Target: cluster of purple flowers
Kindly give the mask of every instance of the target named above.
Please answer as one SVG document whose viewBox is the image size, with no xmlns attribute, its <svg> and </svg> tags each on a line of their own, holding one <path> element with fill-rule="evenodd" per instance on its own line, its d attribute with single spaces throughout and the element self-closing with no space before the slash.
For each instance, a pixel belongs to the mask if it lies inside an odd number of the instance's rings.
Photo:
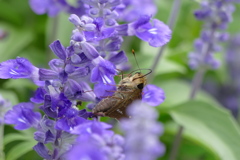
<svg viewBox="0 0 240 160">
<path fill-rule="evenodd" d="M 231 36 L 227 47 L 226 58 L 226 62 L 229 73 L 232 81 L 231 83 L 233 87 L 233 89 L 234 87 L 239 94 L 240 92 L 240 77 L 239 73 L 240 67 L 239 61 L 240 57 L 239 50 L 240 52 L 240 34 L 236 34 L 238 35 Z"/>
<path fill-rule="evenodd" d="M 61 12 L 66 12 L 71 14 L 75 14 L 79 16 L 85 15 L 88 11 L 86 13 L 86 10 L 90 8 L 87 4 L 91 3 L 92 4 L 97 2 L 102 3 L 104 3 L 104 1 L 92 0 L 88 1 L 84 0 L 75 0 L 75 3 L 73 4 L 66 0 L 29 0 L 29 3 L 32 10 L 37 14 L 43 14 L 47 13 L 50 17 L 53 17 L 57 15 Z M 122 21 L 131 22 L 135 20 L 140 16 L 138 15 L 148 15 L 153 16 L 157 13 L 157 9 L 156 5 L 153 0 L 146 0 L 142 1 L 136 0 L 120 0 L 122 1 L 116 0 L 111 0 L 113 1 L 108 1 L 113 4 L 116 11 L 119 15 L 117 18 Z M 90 12 L 95 12 L 96 10 L 94 9 Z"/>
<path fill-rule="evenodd" d="M 33 97 L 30 98 L 31 102 L 21 103 L 13 107 L 5 116 L 5 122 L 8 124 L 14 124 L 16 129 L 20 130 L 32 127 L 36 129 L 34 139 L 38 142 L 34 149 L 40 156 L 46 159 L 101 159 L 124 159 L 125 155 L 124 148 L 124 138 L 109 130 L 111 128 L 108 124 L 97 121 L 96 116 L 89 111 L 102 99 L 107 96 L 111 96 L 116 88 L 114 77 L 117 73 L 117 68 L 122 70 L 126 69 L 124 64 L 128 61 L 125 53 L 121 49 L 121 45 L 123 41 L 123 36 L 136 36 L 143 40 L 149 42 L 150 46 L 158 47 L 167 43 L 171 37 L 171 31 L 167 25 L 156 19 L 152 19 L 150 15 L 140 15 L 136 18 L 132 18 L 132 22 L 120 25 L 117 20 L 125 17 L 119 17 L 119 13 L 125 13 L 124 8 L 129 9 L 131 3 L 127 2 L 123 3 L 119 0 L 80 0 L 75 11 L 81 11 L 81 13 L 71 14 L 68 20 L 75 25 L 71 38 L 70 46 L 65 47 L 57 40 L 50 44 L 50 48 L 57 57 L 49 62 L 50 69 L 38 68 L 31 64 L 27 59 L 19 57 L 0 63 L 0 78 L 5 79 L 13 78 L 11 79 L 26 78 L 32 80 L 38 87 Z M 33 9 L 38 13 L 43 13 L 47 12 L 54 17 L 63 8 L 70 12 L 72 8 L 63 0 L 58 1 L 50 0 L 31 0 L 30 3 Z M 159 88 L 152 85 L 147 85 L 144 90 L 143 100 L 153 106 L 159 105 L 164 99 L 164 92 Z M 150 131 L 144 134 L 154 137 L 150 140 L 156 140 L 161 130 L 153 121 L 157 115 L 147 121 L 150 125 Z M 154 155 L 158 156 L 163 152 L 162 146 L 155 142 L 149 143 L 149 147 L 154 147 Z M 90 102 L 86 109 L 78 110 L 78 101 Z M 146 113 L 149 108 L 143 107 L 143 113 Z M 90 88 L 90 84 L 94 84 L 94 89 Z M 46 144 L 51 144 L 51 148 L 47 148 Z M 44 115 L 40 114 L 39 109 L 43 111 Z M 146 117 L 151 116 L 153 114 L 147 114 Z M 134 12 L 131 8 L 128 12 Z M 158 129 L 154 131 L 155 125 Z M 93 121 L 88 119 L 93 117 Z M 148 154 L 145 149 L 144 153 Z"/>
<path fill-rule="evenodd" d="M 221 47 L 218 43 L 224 42 L 228 39 L 228 35 L 225 31 L 228 25 L 232 20 L 232 14 L 235 10 L 234 3 L 240 1 L 226 0 L 203 0 L 205 1 L 201 1 L 201 7 L 200 9 L 195 11 L 194 16 L 199 20 L 204 21 L 204 27 L 201 33 L 201 34 L 200 38 L 196 39 L 194 43 L 194 48 L 195 50 L 189 54 L 189 65 L 192 69 L 196 69 L 200 67 L 209 67 L 215 69 L 219 67 L 220 63 L 219 61 L 214 58 L 214 53 L 222 51 Z"/>
<path fill-rule="evenodd" d="M 82 15 L 85 14 L 85 6 L 82 0 L 77 0 L 75 4 L 68 3 L 70 2 L 66 0 L 29 0 L 30 7 L 31 7 L 33 11 L 37 14 L 43 14 L 47 13 L 49 15 L 47 16 L 53 17 L 57 15 L 61 12 L 64 12 L 78 14 Z"/>
<path fill-rule="evenodd" d="M 240 57 L 239 50 L 240 52 L 240 34 L 235 35 L 230 37 L 228 42 L 225 60 L 225 64 L 226 64 L 229 77 L 224 83 L 220 84 L 218 84 L 212 80 L 208 80 L 204 85 L 204 89 L 214 96 L 222 105 L 231 111 L 233 116 L 237 118 L 239 114 L 239 107 L 240 87 L 240 77 L 239 73 L 240 67 L 239 61 Z"/>
<path fill-rule="evenodd" d="M 121 121 L 120 125 L 125 134 L 125 140 L 126 142 L 124 147 L 125 155 L 125 160 L 148 160 L 152 159 L 152 160 L 156 159 L 164 153 L 165 149 L 163 145 L 159 141 L 159 136 L 163 131 L 162 127 L 159 123 L 155 122 L 158 117 L 158 113 L 152 108 L 146 104 L 145 104 L 140 101 L 135 101 L 128 109 L 128 113 L 133 118 L 129 119 L 130 120 L 125 119 Z"/>
</svg>

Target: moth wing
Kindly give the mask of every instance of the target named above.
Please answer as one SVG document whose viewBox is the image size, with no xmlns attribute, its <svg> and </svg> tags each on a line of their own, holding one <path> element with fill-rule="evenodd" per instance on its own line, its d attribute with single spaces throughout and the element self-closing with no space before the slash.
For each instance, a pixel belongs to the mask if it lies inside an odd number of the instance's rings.
<svg viewBox="0 0 240 160">
<path fill-rule="evenodd" d="M 105 113 L 105 115 L 109 117 L 118 119 L 118 120 L 122 118 L 129 118 L 129 115 L 127 113 L 127 109 L 130 104 L 135 100 L 137 99 L 141 99 L 141 92 L 138 93 L 138 92 L 134 94 L 134 92 L 129 92 L 131 93 L 127 93 L 129 94 L 125 96 L 129 98 L 122 99 L 124 100 L 119 100 L 114 106 Z"/>
</svg>

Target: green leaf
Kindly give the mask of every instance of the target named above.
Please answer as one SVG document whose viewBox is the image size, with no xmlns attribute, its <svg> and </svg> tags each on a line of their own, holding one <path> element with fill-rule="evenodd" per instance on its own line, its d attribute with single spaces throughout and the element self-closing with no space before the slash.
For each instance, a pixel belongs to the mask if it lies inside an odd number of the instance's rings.
<svg viewBox="0 0 240 160">
<path fill-rule="evenodd" d="M 0 18 L 1 20 L 5 20 L 12 23 L 17 24 L 21 24 L 21 16 L 18 12 L 18 10 L 11 5 L 9 5 L 9 2 L 5 1 L 0 1 L 0 7 L 1 5 L 0 14 Z M 16 1 L 15 3 L 17 3 Z"/>
<path fill-rule="evenodd" d="M 15 160 L 19 158 L 28 152 L 32 150 L 33 146 L 36 145 L 37 142 L 35 141 L 27 141 L 20 143 L 16 145 L 12 148 L 11 149 L 7 154 L 6 156 L 6 160 Z"/>
<path fill-rule="evenodd" d="M 25 135 L 17 133 L 10 133 L 5 136 L 4 137 L 4 145 L 8 145 L 7 144 L 12 142 L 15 141 L 21 140 L 25 141 L 29 139 L 29 137 Z"/>
<path fill-rule="evenodd" d="M 181 142 L 181 146 L 179 149 L 179 153 L 177 159 L 182 159 L 187 160 L 196 159 L 196 157 L 201 157 L 205 160 L 215 160 L 220 158 L 217 155 L 202 144 L 201 144 L 190 138 L 191 136 L 186 133 L 186 129 L 184 132 L 184 137 L 185 137 Z M 160 139 L 162 139 L 167 136 L 168 140 L 167 144 L 172 144 L 172 140 L 173 140 L 176 133 L 179 128 L 179 125 L 172 121 L 168 121 L 170 122 L 164 123 L 164 134 L 162 138 Z M 169 155 L 167 154 L 164 156 L 168 157 Z M 166 145 L 166 140 L 165 143 Z"/>
<path fill-rule="evenodd" d="M 215 153 L 222 159 L 227 160 L 238 160 L 240 156 L 239 147 L 240 149 L 240 131 L 239 127 L 228 111 L 226 109 L 214 106 L 211 104 L 199 101 L 189 101 L 172 108 L 170 114 L 177 123 L 185 127 L 184 133 L 199 143 L 202 144 Z"/>
<path fill-rule="evenodd" d="M 30 43 L 32 42 L 33 38 L 33 33 L 28 30 L 19 29 L 11 27 L 12 26 L 4 25 L 2 29 L 10 33 L 6 39 L 0 43 L 0 53 L 1 61 L 4 61 L 12 58 L 15 57 L 19 56 L 19 52 L 23 49 Z"/>
<path fill-rule="evenodd" d="M 160 109 L 163 108 L 165 109 L 173 107 L 176 105 L 186 102 L 189 100 L 189 96 L 191 88 L 191 84 L 181 80 L 173 80 L 163 81 L 163 82 L 158 80 L 153 83 L 156 84 L 161 87 L 164 91 L 166 96 L 165 102 L 161 104 Z M 221 106 L 212 96 L 207 93 L 201 90 L 199 90 L 197 94 L 195 99 L 198 100 L 200 100 L 211 104 L 215 106 Z"/>
<path fill-rule="evenodd" d="M 0 96 L 1 94 L 4 98 L 5 99 L 9 101 L 9 103 L 10 101 L 12 105 L 15 105 L 19 103 L 18 97 L 17 96 L 15 92 L 7 90 L 0 89 Z"/>
</svg>

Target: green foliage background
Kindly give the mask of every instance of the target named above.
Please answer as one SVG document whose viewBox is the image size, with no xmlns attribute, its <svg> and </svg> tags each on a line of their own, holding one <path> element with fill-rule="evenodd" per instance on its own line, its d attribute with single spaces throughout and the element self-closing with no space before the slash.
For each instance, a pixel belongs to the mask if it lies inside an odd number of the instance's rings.
<svg viewBox="0 0 240 160">
<path fill-rule="evenodd" d="M 202 23 L 196 20 L 193 15 L 193 11 L 199 7 L 198 2 L 186 0 L 182 4 L 175 27 L 173 30 L 172 40 L 167 46 L 155 72 L 153 83 L 164 89 L 166 93 L 166 101 L 155 109 L 161 114 L 159 120 L 164 126 L 165 130 L 161 140 L 166 146 L 166 154 L 160 160 L 168 159 L 170 149 L 179 124 L 185 127 L 183 138 L 177 160 L 238 160 L 240 156 L 240 130 L 238 122 L 231 116 L 230 112 L 223 107 L 212 97 L 204 91 L 199 91 L 196 99 L 192 101 L 188 100 L 191 87 L 191 82 L 194 72 L 189 69 L 187 65 L 187 54 L 193 50 L 193 41 L 198 37 L 202 27 Z M 42 67 L 48 67 L 48 60 L 54 57 L 48 46 L 53 40 L 60 39 L 63 45 L 68 46 L 73 26 L 68 20 L 68 15 L 62 13 L 56 18 L 50 18 L 46 15 L 36 15 L 30 8 L 28 4 L 28 0 L 0 0 L 0 29 L 7 31 L 8 35 L 6 39 L 0 41 L 0 62 L 10 59 L 14 59 L 18 56 L 28 58 L 35 66 Z M 31 148 L 37 143 L 32 139 L 34 131 L 30 130 L 22 131 L 16 131 L 10 126 L 5 126 L 5 132 L 4 141 L 6 157 L 7 160 L 25 160 L 32 159 L 36 160 L 41 159 Z M 36 87 L 27 80 L 4 80 L 0 79 L 0 93 L 14 105 L 20 102 L 28 101 Z M 131 65 L 136 69 L 136 64 L 131 53 L 132 47 L 136 51 L 138 62 L 141 68 L 151 68 L 153 61 L 160 48 L 154 48 L 134 37 L 126 38 L 123 48 L 128 54 L 129 60 Z M 216 56 L 222 60 L 222 66 L 219 70 L 213 71 L 208 71 L 205 78 L 210 77 L 216 81 L 219 85 L 226 83 L 229 79 L 224 62 L 224 51 Z M 159 9 L 156 17 L 166 23 L 171 11 L 173 0 L 156 0 Z M 240 18 L 240 6 L 238 5 L 234 14 L 234 18 L 228 30 L 232 35 L 240 32 L 239 22 Z"/>
</svg>

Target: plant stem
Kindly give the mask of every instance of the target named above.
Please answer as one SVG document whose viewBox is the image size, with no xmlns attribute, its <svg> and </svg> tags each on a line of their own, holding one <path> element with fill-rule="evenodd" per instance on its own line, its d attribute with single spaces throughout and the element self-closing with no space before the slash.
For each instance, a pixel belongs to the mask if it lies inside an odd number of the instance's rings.
<svg viewBox="0 0 240 160">
<path fill-rule="evenodd" d="M 190 100 L 195 98 L 197 92 L 202 82 L 204 75 L 205 71 L 206 70 L 202 68 L 200 69 L 199 69 L 195 75 L 193 80 L 192 87 L 189 97 Z M 172 151 L 171 149 L 169 160 L 175 160 L 178 152 L 179 147 L 181 142 L 182 136 L 184 129 L 184 127 L 183 126 L 179 126 L 179 128 L 174 140 L 172 147 Z"/>
<path fill-rule="evenodd" d="M 189 100 L 190 100 L 194 99 L 199 88 L 202 83 L 203 77 L 204 79 L 204 75 L 206 71 L 206 69 L 202 67 L 200 63 L 200 67 L 198 70 L 195 74 L 192 82 L 192 86 L 191 91 L 189 95 Z M 169 160 L 175 160 L 177 155 L 178 151 L 181 141 L 182 136 L 184 129 L 184 127 L 182 126 L 180 126 L 176 135 L 173 143 L 172 150 L 171 149 Z M 201 61 L 200 61 L 204 66 L 204 61 L 206 56 L 207 56 L 212 45 L 211 43 L 206 43 L 203 48 L 202 50 L 202 54 Z M 214 35 L 215 29 L 216 28 L 212 28 L 210 36 L 210 39 L 212 39 Z"/>
<path fill-rule="evenodd" d="M 53 41 L 57 38 L 56 37 L 58 30 L 59 16 L 59 15 L 55 17 L 54 17 L 51 24 L 51 28 L 50 35 L 47 40 L 47 44 L 49 45 Z M 52 58 L 52 52 L 49 50 L 47 54 L 47 62 L 51 60 Z"/>
<path fill-rule="evenodd" d="M 4 123 L 0 124 L 0 160 L 4 160 L 4 154 L 3 149 L 4 149 L 3 145 L 4 131 Z"/>
<path fill-rule="evenodd" d="M 173 29 L 181 6 L 181 0 L 174 0 L 171 11 L 168 21 L 167 25 L 168 25 L 170 29 Z M 161 58 L 166 45 L 165 45 L 161 47 L 156 57 L 155 56 L 155 60 L 151 68 L 152 69 L 152 73 L 153 74 L 149 75 L 148 80 L 149 82 L 152 81 L 152 80 L 154 76 L 154 72 L 156 68 L 159 63 Z"/>
</svg>

